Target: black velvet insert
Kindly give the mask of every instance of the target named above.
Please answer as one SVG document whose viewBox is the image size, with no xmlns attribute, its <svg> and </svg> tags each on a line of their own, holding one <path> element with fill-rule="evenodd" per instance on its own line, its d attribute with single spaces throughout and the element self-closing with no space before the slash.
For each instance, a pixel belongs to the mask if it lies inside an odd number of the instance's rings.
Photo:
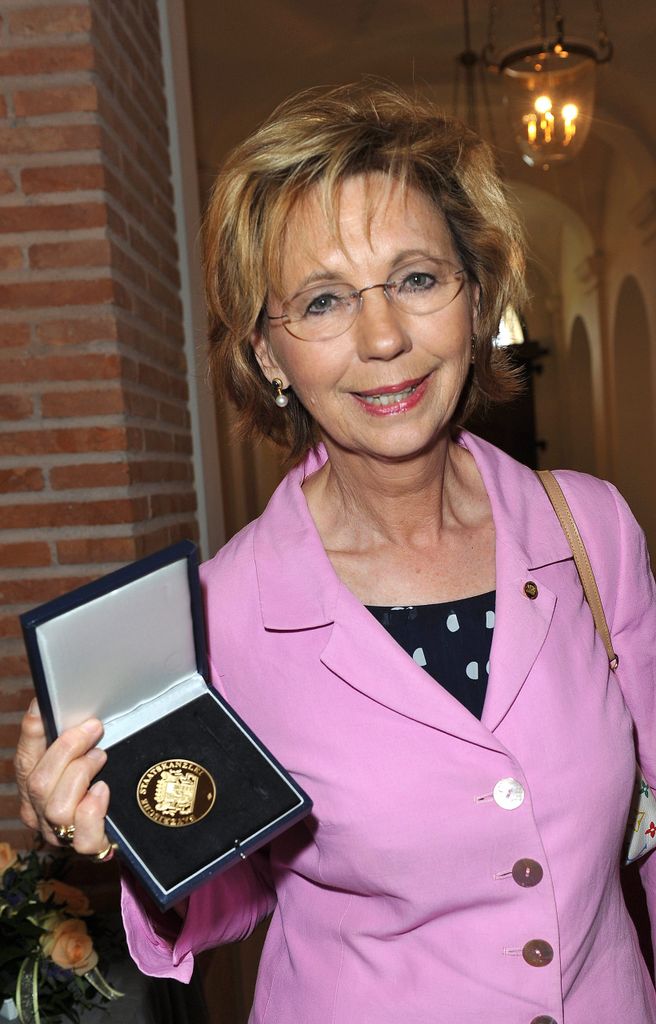
<svg viewBox="0 0 656 1024">
<path fill-rule="evenodd" d="M 108 749 L 108 760 L 98 776 L 109 784 L 111 795 L 108 817 L 123 834 L 163 888 L 169 890 L 235 846 L 235 839 L 242 843 L 299 804 L 299 798 L 260 751 L 224 711 L 208 692 Z M 211 774 L 216 786 L 216 799 L 210 812 L 198 822 L 177 829 L 153 822 L 140 809 L 136 795 L 138 783 L 144 773 L 157 762 L 175 758 L 196 761 Z"/>
</svg>

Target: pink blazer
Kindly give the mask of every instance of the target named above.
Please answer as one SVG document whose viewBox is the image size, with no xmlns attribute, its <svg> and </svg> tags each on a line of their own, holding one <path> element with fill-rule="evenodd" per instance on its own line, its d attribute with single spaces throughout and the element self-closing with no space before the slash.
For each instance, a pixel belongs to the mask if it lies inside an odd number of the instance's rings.
<svg viewBox="0 0 656 1024">
<path fill-rule="evenodd" d="M 634 726 L 644 773 L 656 783 L 656 600 L 642 535 L 624 501 L 610 484 L 569 471 L 558 474 L 589 548 L 620 662 L 618 676 L 611 675 L 563 534 L 540 484 L 530 471 L 483 441 L 463 432 L 461 442 L 475 457 L 491 501 L 497 536 L 497 599 L 488 693 L 480 722 L 408 657 L 335 575 L 307 510 L 300 483 L 326 456 L 312 456 L 281 483 L 265 512 L 203 567 L 213 682 L 312 797 L 315 814 L 244 863 L 195 892 L 181 933 L 173 938 L 146 913 L 126 883 L 123 912 L 132 955 L 145 973 L 189 979 L 195 951 L 246 936 L 264 915 L 273 912 L 258 979 L 251 1024 L 400 1024 L 648 1024 L 656 1021 L 656 997 L 620 892 L 619 863 L 634 773 Z M 656 907 L 656 861 L 646 860 L 642 871 L 650 903 Z"/>
</svg>

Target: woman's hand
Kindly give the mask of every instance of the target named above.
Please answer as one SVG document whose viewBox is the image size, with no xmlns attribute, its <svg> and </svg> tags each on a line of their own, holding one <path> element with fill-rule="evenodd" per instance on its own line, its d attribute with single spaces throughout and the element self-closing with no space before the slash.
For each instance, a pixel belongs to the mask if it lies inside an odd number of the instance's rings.
<svg viewBox="0 0 656 1024">
<path fill-rule="evenodd" d="M 98 782 L 89 788 L 92 780 L 105 763 L 107 754 L 96 745 L 103 733 L 102 723 L 96 719 L 91 719 L 64 731 L 48 748 L 42 720 L 35 699 L 23 719 L 14 763 L 21 800 L 20 817 L 27 826 L 40 831 L 50 844 L 73 846 L 78 853 L 92 855 L 106 850 L 110 844 L 103 825 L 109 802 L 109 788 L 105 782 Z M 52 827 L 67 828 L 72 834 L 72 842 L 60 842 Z"/>
</svg>

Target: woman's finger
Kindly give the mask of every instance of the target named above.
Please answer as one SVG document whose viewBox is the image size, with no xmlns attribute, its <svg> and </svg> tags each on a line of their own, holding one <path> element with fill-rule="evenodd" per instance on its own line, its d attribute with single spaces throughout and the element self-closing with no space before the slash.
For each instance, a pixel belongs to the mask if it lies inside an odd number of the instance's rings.
<svg viewBox="0 0 656 1024">
<path fill-rule="evenodd" d="M 71 825 L 72 821 L 49 818 L 46 809 L 52 797 L 56 793 L 54 813 L 69 813 L 74 815 L 76 805 L 82 798 L 89 783 L 101 766 L 102 752 L 84 760 L 103 734 L 102 724 L 96 719 L 90 719 L 65 731 L 47 748 L 44 726 L 33 704 L 24 717 L 15 759 L 16 773 L 21 799 L 21 818 L 29 827 L 41 829 L 49 841 L 57 842 L 48 824 Z M 79 760 L 68 781 L 78 780 L 71 793 L 72 799 L 67 801 L 63 798 L 60 783 L 65 772 Z"/>
<path fill-rule="evenodd" d="M 108 810 L 110 794 L 109 788 L 104 781 L 97 781 L 88 791 L 77 807 L 75 818 L 75 836 L 74 847 L 78 853 L 90 855 L 94 855 L 106 849 L 109 843 L 104 827 L 104 820 Z"/>
<path fill-rule="evenodd" d="M 40 819 L 44 817 L 43 810 L 64 771 L 72 762 L 86 754 L 102 736 L 102 724 L 96 720 L 90 720 L 79 725 L 64 731 L 46 750 L 27 775 L 26 784 L 28 798 Z"/>
<path fill-rule="evenodd" d="M 89 786 L 106 761 L 106 752 L 95 745 L 103 734 L 102 724 L 94 718 L 66 731 L 48 747 L 43 723 L 35 699 L 23 718 L 15 759 L 15 769 L 21 800 L 20 816 L 28 827 L 41 830 L 45 838 L 54 845 L 62 845 L 53 831 L 53 826 L 74 826 L 73 847 L 81 854 L 95 854 L 106 849 L 109 842 L 104 829 L 104 821 L 109 803 L 109 787 L 101 781 Z"/>
<path fill-rule="evenodd" d="M 78 807 L 84 799 L 94 778 L 106 762 L 107 756 L 105 751 L 97 747 L 94 747 L 85 754 L 76 758 L 66 766 L 48 796 L 42 810 L 42 828 L 45 838 L 51 842 L 57 840 L 52 826 L 62 826 L 77 825 L 77 817 Z"/>
<path fill-rule="evenodd" d="M 21 730 L 14 760 L 15 772 L 21 801 L 20 814 L 22 820 L 29 828 L 39 828 L 39 820 L 28 794 L 28 780 L 31 773 L 45 752 L 46 748 L 46 735 L 35 698 L 23 718 L 21 724 Z"/>
</svg>

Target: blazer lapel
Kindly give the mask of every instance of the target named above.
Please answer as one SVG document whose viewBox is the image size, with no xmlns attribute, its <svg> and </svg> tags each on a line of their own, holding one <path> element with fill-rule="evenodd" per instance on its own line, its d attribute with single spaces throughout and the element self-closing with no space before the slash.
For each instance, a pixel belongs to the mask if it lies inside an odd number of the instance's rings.
<svg viewBox="0 0 656 1024">
<path fill-rule="evenodd" d="M 458 440 L 473 456 L 484 482 L 491 504 L 496 536 L 496 607 L 488 686 L 482 717 L 483 723 L 491 732 L 498 728 L 518 696 L 538 656 L 548 634 L 557 600 L 556 595 L 532 572 L 540 567 L 570 559 L 571 553 L 542 486 L 534 472 L 475 436 L 463 431 Z"/>
<path fill-rule="evenodd" d="M 347 588 L 342 586 L 335 610 L 335 621 L 321 658 L 322 663 L 346 683 L 380 704 L 399 714 L 482 747 L 498 750 L 503 749 L 487 728 L 442 687 L 399 646 Z"/>
<path fill-rule="evenodd" d="M 557 598 L 542 582 L 537 585 L 537 596 L 530 598 L 524 588 L 528 582 L 528 593 L 534 593 L 531 583 L 535 586 L 526 557 L 519 546 L 502 537 L 497 539 L 497 583 L 495 621 L 487 692 L 481 720 L 492 732 L 498 727 L 510 709 L 521 689 L 544 643 L 550 627 Z"/>
</svg>

